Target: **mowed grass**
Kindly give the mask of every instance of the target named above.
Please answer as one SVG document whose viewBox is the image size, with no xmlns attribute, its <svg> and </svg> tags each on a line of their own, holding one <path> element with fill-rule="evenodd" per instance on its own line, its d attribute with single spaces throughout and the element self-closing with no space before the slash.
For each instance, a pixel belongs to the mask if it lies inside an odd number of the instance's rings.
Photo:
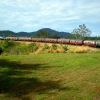
<svg viewBox="0 0 100 100">
<path fill-rule="evenodd" d="M 44 54 L 24 55 L 14 56 L 0 56 L 0 100 L 99 100 L 100 98 L 100 52 L 95 52 L 93 53 L 79 53 L 81 54 L 75 53 L 64 53 Z"/>
</svg>

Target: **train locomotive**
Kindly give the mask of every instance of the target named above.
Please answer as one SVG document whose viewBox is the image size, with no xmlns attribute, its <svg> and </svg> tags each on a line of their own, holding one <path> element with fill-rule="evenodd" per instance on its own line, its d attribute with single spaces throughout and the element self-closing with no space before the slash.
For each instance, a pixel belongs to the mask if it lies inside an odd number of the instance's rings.
<svg viewBox="0 0 100 100">
<path fill-rule="evenodd" d="M 45 38 L 36 38 L 22 37 L 6 37 L 5 40 L 9 40 L 18 41 L 22 41 L 35 42 L 39 42 L 52 43 L 58 43 L 65 44 L 78 45 L 82 46 L 83 45 L 93 47 L 99 47 L 100 49 L 100 40 L 96 41 L 90 40 L 84 40 L 70 39 L 59 39 Z"/>
</svg>

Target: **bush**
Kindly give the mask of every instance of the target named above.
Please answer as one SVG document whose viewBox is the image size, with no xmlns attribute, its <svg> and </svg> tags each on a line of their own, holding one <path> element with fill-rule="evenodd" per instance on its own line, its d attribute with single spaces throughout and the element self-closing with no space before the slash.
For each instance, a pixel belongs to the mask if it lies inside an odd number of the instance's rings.
<svg viewBox="0 0 100 100">
<path fill-rule="evenodd" d="M 0 47 L 2 50 L 3 51 L 9 46 L 9 42 L 8 41 L 4 41 L 0 43 Z"/>
<path fill-rule="evenodd" d="M 12 42 L 12 46 L 11 44 L 8 48 L 5 49 L 4 53 L 8 55 L 9 54 L 16 55 L 21 53 L 19 53 L 20 49 L 19 46 L 20 48 L 20 43 L 18 42 Z"/>
<path fill-rule="evenodd" d="M 56 44 L 52 44 L 52 49 L 56 50 L 57 49 L 57 45 Z"/>
<path fill-rule="evenodd" d="M 1 53 L 5 54 L 10 55 L 8 54 L 12 55 L 25 54 L 29 54 L 30 52 L 34 52 L 38 49 L 38 45 L 35 44 L 37 43 L 23 44 L 19 42 L 15 42 L 3 41 L 0 45 L 0 55 Z"/>
<path fill-rule="evenodd" d="M 63 47 L 64 51 L 68 51 L 69 50 L 67 45 L 63 45 L 65 46 L 61 46 Z"/>
<path fill-rule="evenodd" d="M 19 47 L 20 54 L 28 54 L 29 50 L 28 51 L 28 46 L 24 44 L 23 46 L 22 43 Z"/>
<path fill-rule="evenodd" d="M 31 43 L 28 45 L 29 51 L 30 52 L 35 52 L 38 48 L 39 47 L 35 44 L 37 43 Z"/>
<path fill-rule="evenodd" d="M 7 49 L 6 52 L 7 53 L 14 55 L 17 55 L 20 54 L 18 55 L 22 54 L 20 55 L 27 54 L 30 52 L 29 49 L 28 45 L 24 44 L 15 45 L 17 44 L 15 43 L 13 47 L 11 48 L 13 49 Z"/>
<path fill-rule="evenodd" d="M 42 48 L 43 51 L 49 49 L 50 48 L 45 42 L 43 49 Z"/>
<path fill-rule="evenodd" d="M 1 42 L 0 43 L 0 54 L 3 52 L 7 51 L 5 50 L 12 46 L 13 44 L 13 42 L 10 42 L 6 40 L 5 40 Z M 12 48 L 10 48 L 10 49 L 11 49 Z"/>
</svg>

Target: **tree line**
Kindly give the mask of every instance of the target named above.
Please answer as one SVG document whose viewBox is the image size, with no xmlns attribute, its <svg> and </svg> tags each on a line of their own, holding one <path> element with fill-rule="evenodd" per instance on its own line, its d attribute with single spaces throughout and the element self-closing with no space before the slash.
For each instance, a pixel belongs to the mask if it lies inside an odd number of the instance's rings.
<svg viewBox="0 0 100 100">
<path fill-rule="evenodd" d="M 100 40 L 100 37 L 94 36 L 96 37 L 91 37 L 92 32 L 90 32 L 92 31 L 88 29 L 84 23 L 83 25 L 79 25 L 79 28 L 75 28 L 71 33 L 73 35 L 64 37 L 67 39 L 75 39 L 88 40 Z M 59 39 L 60 38 L 57 34 L 51 35 L 49 32 L 45 31 L 41 31 L 37 32 L 36 36 L 32 36 L 32 38 L 36 37 L 41 38 L 50 38 Z"/>
<path fill-rule="evenodd" d="M 51 35 L 49 32 L 45 31 L 39 31 L 35 34 L 37 35 L 32 35 L 31 38 L 52 38 L 56 39 L 61 38 L 56 34 Z"/>
</svg>

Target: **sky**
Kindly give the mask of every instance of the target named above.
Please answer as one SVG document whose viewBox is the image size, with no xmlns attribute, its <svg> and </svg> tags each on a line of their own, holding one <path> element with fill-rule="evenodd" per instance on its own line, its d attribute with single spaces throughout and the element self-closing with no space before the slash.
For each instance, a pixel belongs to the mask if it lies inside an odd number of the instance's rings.
<svg viewBox="0 0 100 100">
<path fill-rule="evenodd" d="M 100 0 L 0 0 L 0 30 L 10 30 L 16 32 L 20 32 L 22 31 L 27 32 L 31 32 L 36 31 L 43 28 L 50 28 L 57 31 L 62 32 L 69 32 L 71 33 L 74 29 L 79 27 L 79 25 L 85 24 L 87 28 L 91 30 L 92 32 L 91 36 L 100 36 Z"/>
</svg>

